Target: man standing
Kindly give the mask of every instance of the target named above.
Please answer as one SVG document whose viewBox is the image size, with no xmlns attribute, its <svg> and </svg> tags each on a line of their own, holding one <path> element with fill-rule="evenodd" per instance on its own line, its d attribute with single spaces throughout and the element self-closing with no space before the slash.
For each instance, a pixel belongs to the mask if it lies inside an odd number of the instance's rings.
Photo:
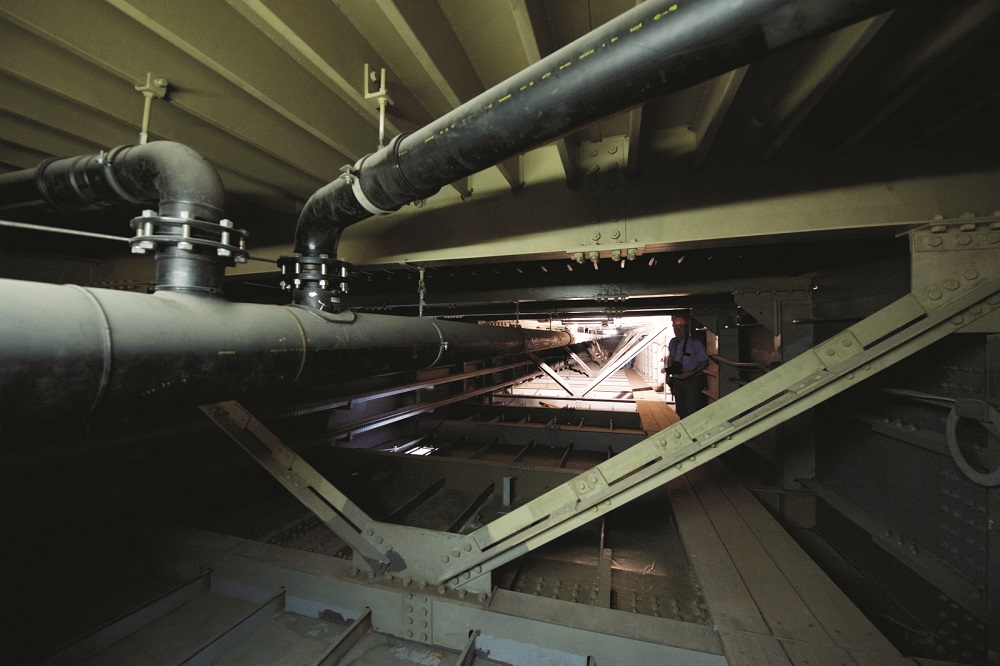
<svg viewBox="0 0 1000 666">
<path fill-rule="evenodd" d="M 683 316 L 673 316 L 672 321 L 674 337 L 668 344 L 668 351 L 664 371 L 668 377 L 668 384 L 675 399 L 675 410 L 680 418 L 685 418 L 705 405 L 705 397 L 703 393 L 707 385 L 706 379 L 703 373 L 709 361 L 704 344 L 690 337 L 687 319 Z"/>
</svg>

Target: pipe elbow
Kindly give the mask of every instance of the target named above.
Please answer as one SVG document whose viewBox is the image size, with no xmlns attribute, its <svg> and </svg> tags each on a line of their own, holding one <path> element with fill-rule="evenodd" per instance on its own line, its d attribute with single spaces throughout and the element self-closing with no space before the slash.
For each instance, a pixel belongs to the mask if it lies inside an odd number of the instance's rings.
<svg viewBox="0 0 1000 666">
<path fill-rule="evenodd" d="M 159 211 L 161 215 L 179 217 L 183 211 L 192 217 L 215 222 L 222 220 L 225 201 L 225 191 L 217 171 L 202 155 L 185 145 L 169 141 L 158 141 L 116 149 L 108 156 L 115 178 L 124 190 L 134 197 L 146 200 L 153 199 L 159 201 Z"/>
<path fill-rule="evenodd" d="M 318 190 L 307 200 L 300 214 L 295 234 L 294 252 L 301 255 L 312 256 L 329 255 L 335 257 L 340 237 L 344 229 L 354 223 L 367 218 L 372 214 L 363 209 L 352 192 L 351 184 L 345 178 L 338 178 Z"/>
</svg>

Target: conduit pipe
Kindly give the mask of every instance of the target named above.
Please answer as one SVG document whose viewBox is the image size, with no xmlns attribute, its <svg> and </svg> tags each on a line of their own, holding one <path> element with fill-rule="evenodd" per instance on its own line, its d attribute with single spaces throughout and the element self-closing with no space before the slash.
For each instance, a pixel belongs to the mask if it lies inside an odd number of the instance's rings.
<svg viewBox="0 0 1000 666">
<path fill-rule="evenodd" d="M 295 237 L 294 257 L 284 258 L 288 287 L 295 285 L 295 302 L 316 307 L 336 306 L 339 296 L 320 275 L 341 269 L 336 259 L 340 235 L 346 227 L 369 217 L 398 210 L 402 205 L 434 194 L 441 187 L 591 123 L 739 67 L 778 48 L 831 31 L 905 3 L 898 0 L 649 0 L 566 46 L 416 132 L 396 137 L 384 148 L 361 159 L 341 177 L 314 193 L 301 212 Z"/>
<path fill-rule="evenodd" d="M 0 211 L 12 211 L 28 207 L 47 206 L 62 211 L 81 211 L 122 204 L 146 204 L 158 201 L 158 216 L 149 210 L 132 223 L 137 233 L 133 241 L 133 251 L 142 254 L 149 250 L 157 250 L 157 290 L 178 290 L 217 293 L 221 291 L 225 267 L 246 255 L 241 246 L 231 242 L 244 234 L 222 219 L 225 194 L 220 178 L 212 165 L 191 148 L 175 142 L 159 141 L 142 145 L 122 146 L 105 153 L 63 158 L 50 158 L 34 168 L 0 175 Z"/>
<path fill-rule="evenodd" d="M 271 391 L 394 371 L 417 370 L 474 359 L 542 350 L 574 343 L 568 332 L 530 330 L 408 317 L 354 313 L 330 314 L 303 307 L 230 303 L 218 298 L 201 298 L 170 291 L 147 294 L 0 279 L 0 341 L 0 429 L 11 422 L 68 418 L 81 419 L 96 410 L 213 402 L 256 391 Z"/>
</svg>

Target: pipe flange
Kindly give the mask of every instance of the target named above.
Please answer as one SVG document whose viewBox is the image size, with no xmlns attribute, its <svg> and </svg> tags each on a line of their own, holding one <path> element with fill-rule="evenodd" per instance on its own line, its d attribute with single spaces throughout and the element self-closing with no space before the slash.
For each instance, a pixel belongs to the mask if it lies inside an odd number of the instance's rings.
<svg viewBox="0 0 1000 666">
<path fill-rule="evenodd" d="M 248 261 L 249 254 L 246 249 L 247 230 L 234 228 L 231 221 L 224 219 L 217 223 L 200 220 L 188 217 L 174 217 L 158 215 L 152 210 L 145 210 L 141 216 L 132 219 L 131 227 L 137 234 L 129 240 L 134 254 L 142 254 L 168 247 L 175 247 L 180 250 L 214 255 L 229 266 Z"/>
<path fill-rule="evenodd" d="M 341 296 L 349 292 L 349 285 L 353 266 L 349 263 L 326 255 L 310 256 L 297 254 L 280 257 L 277 263 L 282 276 L 279 286 L 284 290 L 293 290 L 295 294 L 295 303 L 326 311 L 339 312 Z"/>
<path fill-rule="evenodd" d="M 946 419 L 946 439 L 949 450 L 957 466 L 968 478 L 980 485 L 990 487 L 1000 486 L 1000 464 L 993 470 L 984 472 L 972 466 L 966 458 L 959 445 L 957 434 L 957 427 L 960 420 L 964 418 L 979 422 L 987 432 L 987 437 L 1000 441 L 1000 413 L 992 406 L 982 401 L 965 399 L 956 401 Z"/>
</svg>

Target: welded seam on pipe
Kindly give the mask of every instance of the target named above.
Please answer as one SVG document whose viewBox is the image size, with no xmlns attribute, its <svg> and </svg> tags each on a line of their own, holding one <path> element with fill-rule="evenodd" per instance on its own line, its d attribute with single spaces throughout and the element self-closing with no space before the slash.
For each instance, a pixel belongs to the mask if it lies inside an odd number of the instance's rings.
<svg viewBox="0 0 1000 666">
<path fill-rule="evenodd" d="M 117 196 L 121 197 L 122 200 L 136 204 L 140 204 L 145 203 L 143 199 L 133 196 L 118 182 L 117 177 L 114 172 L 113 160 L 116 155 L 124 150 L 125 146 L 119 146 L 108 153 L 103 159 L 103 171 L 108 184 Z"/>
<path fill-rule="evenodd" d="M 434 361 L 424 369 L 435 368 L 437 364 L 441 359 L 448 347 L 448 343 L 445 339 L 444 334 L 433 319 L 426 319 L 426 321 L 432 325 L 437 332 L 439 337 L 440 343 L 438 350 L 438 354 Z"/>
<path fill-rule="evenodd" d="M 85 298 L 91 301 L 100 314 L 100 318 L 103 324 L 104 334 L 103 338 L 104 346 L 103 365 L 99 387 L 92 403 L 87 410 L 84 418 L 90 415 L 97 407 L 103 397 L 110 380 L 113 348 L 111 327 L 107 315 L 96 296 L 87 289 L 78 285 L 68 284 L 67 286 L 84 294 Z"/>
<path fill-rule="evenodd" d="M 291 384 L 297 383 L 305 370 L 308 353 L 308 342 L 307 335 L 301 322 L 290 309 L 282 306 L 281 310 L 294 320 L 296 328 L 300 332 L 302 347 L 301 345 L 302 352 L 300 356 L 301 360 L 297 372 Z"/>
</svg>

